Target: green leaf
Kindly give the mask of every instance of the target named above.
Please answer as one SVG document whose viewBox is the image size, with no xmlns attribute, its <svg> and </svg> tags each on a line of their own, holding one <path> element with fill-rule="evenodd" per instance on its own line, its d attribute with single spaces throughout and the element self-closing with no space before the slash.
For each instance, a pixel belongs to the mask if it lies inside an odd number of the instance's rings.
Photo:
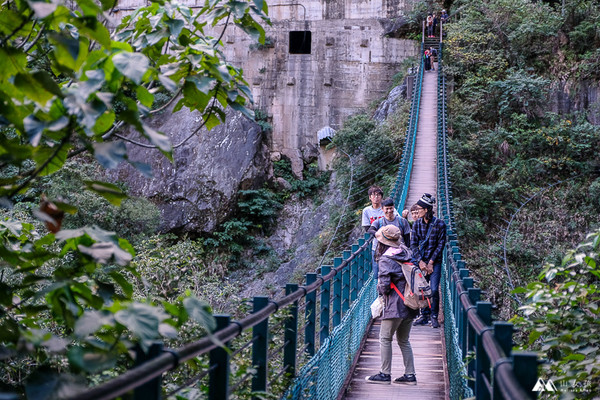
<svg viewBox="0 0 600 400">
<path fill-rule="evenodd" d="M 60 65 L 68 68 L 72 70 L 76 70 L 76 63 L 78 59 L 80 50 L 80 42 L 69 34 L 64 32 L 62 33 L 50 32 L 48 36 L 50 40 L 54 45 L 56 62 Z"/>
<path fill-rule="evenodd" d="M 210 306 L 205 302 L 198 299 L 194 297 L 188 297 L 183 300 L 184 307 L 190 318 L 197 322 L 209 332 L 213 332 L 216 327 L 216 323 L 214 318 L 210 311 Z"/>
<path fill-rule="evenodd" d="M 4 81 L 8 78 L 15 75 L 20 72 L 26 72 L 26 67 L 27 59 L 25 54 L 21 51 L 10 47 L 6 48 L 4 47 L 0 47 L 0 82 Z"/>
<path fill-rule="evenodd" d="M 120 273 L 116 271 L 114 271 L 109 274 L 113 279 L 122 289 L 125 295 L 129 298 L 132 296 L 133 292 L 133 285 Z"/>
<path fill-rule="evenodd" d="M 130 253 L 123 250 L 117 245 L 111 242 L 103 242 L 99 243 L 95 243 L 89 246 L 78 245 L 78 248 L 81 253 L 86 254 L 94 259 L 94 261 L 103 264 L 105 264 L 112 261 L 122 266 L 126 265 L 131 261 L 132 257 Z"/>
<path fill-rule="evenodd" d="M 53 1 L 49 2 L 28 0 L 27 2 L 31 8 L 34 12 L 36 17 L 41 19 L 45 18 L 51 14 L 55 11 L 58 5 L 58 1 Z"/>
<path fill-rule="evenodd" d="M 115 319 L 135 335 L 143 341 L 148 341 L 158 338 L 160 335 L 158 330 L 161 319 L 161 311 L 158 309 L 149 305 L 138 303 L 132 303 L 127 309 L 118 311 L 115 315 Z"/>
<path fill-rule="evenodd" d="M 47 176 L 59 170 L 64 164 L 71 146 L 70 144 L 63 144 L 59 150 L 53 147 L 38 147 L 34 150 L 33 157 L 37 165 L 40 166 L 44 165 L 39 174 L 41 176 Z"/>
<path fill-rule="evenodd" d="M 136 93 L 137 97 L 141 104 L 145 105 L 147 107 L 151 107 L 154 101 L 154 97 L 146 88 L 142 86 L 138 86 L 136 89 Z"/>
<path fill-rule="evenodd" d="M 74 330 L 75 336 L 82 339 L 94 333 L 104 326 L 114 326 L 114 318 L 112 313 L 105 311 L 89 310 L 84 312 L 82 316 L 76 322 Z"/>
<path fill-rule="evenodd" d="M 255 5 L 258 10 L 262 10 L 263 6 L 263 0 L 253 0 L 253 1 Z"/>
<path fill-rule="evenodd" d="M 45 123 L 36 118 L 35 115 L 31 114 L 26 117 L 23 122 L 26 133 L 29 141 L 32 146 L 36 147 L 38 146 L 42 136 L 42 134 L 45 128 Z"/>
<path fill-rule="evenodd" d="M 102 134 L 109 130 L 113 125 L 115 121 L 115 113 L 112 111 L 108 111 L 103 113 L 100 117 L 98 117 L 92 131 L 96 134 Z"/>
<path fill-rule="evenodd" d="M 45 90 L 43 86 L 39 84 L 39 82 L 34 79 L 32 75 L 24 74 L 20 73 L 15 76 L 14 83 L 15 87 L 22 91 L 22 93 L 30 99 L 34 101 L 44 107 L 48 101 L 54 97 L 54 94 L 49 92 Z"/>
<path fill-rule="evenodd" d="M 6 316 L 0 320 L 0 340 L 3 343 L 17 343 L 20 337 L 19 326 L 16 321 Z"/>
<path fill-rule="evenodd" d="M 109 201 L 112 205 L 120 206 L 122 200 L 128 197 L 118 186 L 109 183 L 98 181 L 84 181 L 88 189 L 95 192 Z"/>
<path fill-rule="evenodd" d="M 190 76 L 186 78 L 186 81 L 193 83 L 199 91 L 207 95 L 215 85 L 216 81 L 213 77 L 201 76 Z"/>
<path fill-rule="evenodd" d="M 42 368 L 34 372 L 28 376 L 25 382 L 25 392 L 27 400 L 38 400 L 59 399 L 77 397 L 83 393 L 87 389 L 85 380 L 82 376 L 78 376 L 65 373 L 58 374 Z"/>
<path fill-rule="evenodd" d="M 179 19 L 167 19 L 165 22 L 168 27 L 170 32 L 173 37 L 177 37 L 180 35 L 181 31 L 185 24 L 183 20 Z"/>
<path fill-rule="evenodd" d="M 117 359 L 117 354 L 97 351 L 80 347 L 72 347 L 68 352 L 68 358 L 71 364 L 91 374 L 97 373 L 106 370 L 112 369 L 116 365 Z"/>
<path fill-rule="evenodd" d="M 100 2 L 102 5 L 102 9 L 105 11 L 109 10 L 114 7 L 117 3 L 117 0 L 100 0 Z"/>
<path fill-rule="evenodd" d="M 121 162 L 125 160 L 127 154 L 127 150 L 124 142 L 120 141 L 115 141 L 111 142 L 93 142 L 94 155 L 98 162 L 106 169 L 112 169 L 117 167 Z"/>
<path fill-rule="evenodd" d="M 158 78 L 162 85 L 169 91 L 173 93 L 177 91 L 177 84 L 171 79 L 167 76 L 160 74 L 159 73 Z"/>
<path fill-rule="evenodd" d="M 140 53 L 119 52 L 112 57 L 113 64 L 117 70 L 137 84 L 139 85 L 149 66 L 149 61 L 147 57 Z"/>
</svg>

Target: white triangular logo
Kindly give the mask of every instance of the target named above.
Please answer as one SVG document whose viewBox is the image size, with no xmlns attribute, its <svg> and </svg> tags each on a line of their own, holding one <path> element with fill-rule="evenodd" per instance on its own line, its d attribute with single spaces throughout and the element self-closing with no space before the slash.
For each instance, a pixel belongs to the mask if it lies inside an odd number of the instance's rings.
<svg viewBox="0 0 600 400">
<path fill-rule="evenodd" d="M 546 386 L 544 381 L 540 377 L 532 390 L 532 391 L 537 392 L 543 392 L 547 389 L 545 389 Z"/>
<path fill-rule="evenodd" d="M 557 390 L 557 389 L 552 380 L 550 378 L 546 383 L 545 387 L 546 391 L 552 392 L 556 392 Z"/>
</svg>

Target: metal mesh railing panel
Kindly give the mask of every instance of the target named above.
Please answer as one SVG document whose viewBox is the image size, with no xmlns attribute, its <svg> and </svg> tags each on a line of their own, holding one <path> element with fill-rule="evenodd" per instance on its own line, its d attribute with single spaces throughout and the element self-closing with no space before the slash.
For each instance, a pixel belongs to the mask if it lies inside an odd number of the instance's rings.
<svg viewBox="0 0 600 400">
<path fill-rule="evenodd" d="M 352 364 L 354 356 L 359 349 L 363 337 L 371 317 L 370 310 L 370 305 L 376 298 L 376 281 L 371 277 L 359 292 L 358 297 L 344 316 L 341 322 L 324 342 L 316 354 L 299 372 L 298 377 L 283 397 L 285 399 L 309 399 L 332 400 L 337 398 Z"/>
</svg>

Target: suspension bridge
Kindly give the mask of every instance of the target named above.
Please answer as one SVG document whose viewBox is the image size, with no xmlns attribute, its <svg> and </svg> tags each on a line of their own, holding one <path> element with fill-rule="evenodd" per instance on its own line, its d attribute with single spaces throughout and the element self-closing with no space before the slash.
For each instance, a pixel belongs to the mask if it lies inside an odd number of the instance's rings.
<svg viewBox="0 0 600 400">
<path fill-rule="evenodd" d="M 452 186 L 448 176 L 449 167 L 446 131 L 446 86 L 443 67 L 443 41 L 423 42 L 420 49 L 434 45 L 438 50 L 438 65 L 435 71 L 424 71 L 422 61 L 413 86 L 410 114 L 404 150 L 392 196 L 399 210 L 413 203 L 426 191 L 437 196 L 437 215 L 447 224 L 447 242 L 444 255 L 441 289 L 442 327 L 437 330 L 427 326 L 412 327 L 410 339 L 415 359 L 417 386 L 373 385 L 365 382 L 363 377 L 379 372 L 379 321 L 371 319 L 370 306 L 376 296 L 376 285 L 371 276 L 370 236 L 366 235 L 333 260 L 333 265 L 323 265 L 316 272 L 306 274 L 304 285 L 286 284 L 285 293 L 276 298 L 258 297 L 253 298 L 253 313 L 240 320 L 233 320 L 227 315 L 216 315 L 217 326 L 210 336 L 176 349 L 169 349 L 156 342 L 147 353 L 138 353 L 135 366 L 116 377 L 81 393 L 71 395 L 68 399 L 107 399 L 124 398 L 145 399 L 206 398 L 211 400 L 272 398 L 330 400 L 353 399 L 399 399 L 409 395 L 414 399 L 535 399 L 538 361 L 534 353 L 512 352 L 512 324 L 492 319 L 492 303 L 480 301 L 481 291 L 476 288 L 462 257 L 456 234 L 452 205 Z M 188 381 L 166 386 L 162 383 L 164 375 L 184 366 L 189 359 L 202 366 Z M 392 378 L 404 374 L 400 351 L 395 347 L 392 366 Z"/>
</svg>

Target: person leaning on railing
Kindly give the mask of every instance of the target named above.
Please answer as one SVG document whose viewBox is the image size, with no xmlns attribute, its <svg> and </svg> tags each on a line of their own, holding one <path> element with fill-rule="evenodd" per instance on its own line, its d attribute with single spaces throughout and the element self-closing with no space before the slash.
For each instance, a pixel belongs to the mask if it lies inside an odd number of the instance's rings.
<svg viewBox="0 0 600 400">
<path fill-rule="evenodd" d="M 428 281 L 429 281 L 432 293 L 431 304 L 431 309 L 421 309 L 421 315 L 414 323 L 414 325 L 424 325 L 428 324 L 430 319 L 432 328 L 439 328 L 438 316 L 439 310 L 439 287 L 441 276 L 441 269 L 443 257 L 443 250 L 446 240 L 446 225 L 443 220 L 433 216 L 433 207 L 436 200 L 432 195 L 425 193 L 417 203 L 417 210 L 419 219 L 413 224 L 411 236 L 411 242 L 412 260 L 413 264 L 418 265 L 425 274 Z"/>
</svg>

